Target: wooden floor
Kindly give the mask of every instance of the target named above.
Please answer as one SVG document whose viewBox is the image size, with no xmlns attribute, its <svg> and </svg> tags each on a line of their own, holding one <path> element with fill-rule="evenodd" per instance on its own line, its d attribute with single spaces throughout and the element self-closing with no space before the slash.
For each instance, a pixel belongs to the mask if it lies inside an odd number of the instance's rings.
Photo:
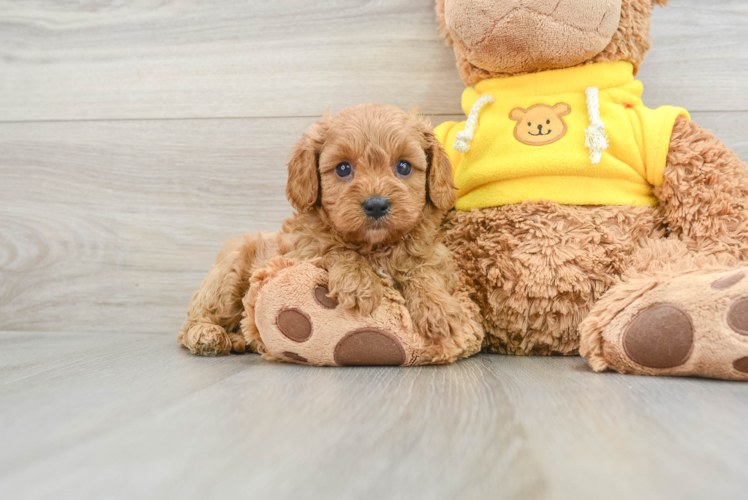
<svg viewBox="0 0 748 500">
<path fill-rule="evenodd" d="M 661 379 L 592 374 L 582 359 L 479 356 L 450 367 L 407 369 L 316 369 L 268 363 L 253 355 L 201 360 L 180 349 L 174 341 L 188 303 L 224 240 L 244 232 L 276 229 L 291 212 L 284 196 L 286 154 L 294 140 L 324 111 L 370 101 L 420 107 L 437 124 L 458 114 L 462 87 L 451 52 L 437 36 L 431 0 L 249 0 L 27 1 L 0 0 L 0 499 L 61 498 L 744 498 L 748 489 L 748 384 L 693 379 Z M 649 107 L 671 104 L 687 107 L 695 118 L 748 160 L 748 2 L 741 0 L 673 0 L 668 8 L 656 10 L 653 20 L 654 45 L 640 74 Z"/>
</svg>

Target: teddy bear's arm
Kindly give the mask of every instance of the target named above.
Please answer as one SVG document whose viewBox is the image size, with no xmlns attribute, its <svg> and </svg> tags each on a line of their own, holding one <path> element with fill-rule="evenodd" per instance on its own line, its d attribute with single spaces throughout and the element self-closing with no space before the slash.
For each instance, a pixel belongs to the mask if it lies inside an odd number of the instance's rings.
<svg viewBox="0 0 748 500">
<path fill-rule="evenodd" d="M 664 217 L 673 235 L 684 241 L 692 251 L 729 254 L 742 260 L 748 260 L 748 167 L 728 148 L 709 131 L 702 128 L 692 121 L 680 116 L 675 123 L 665 169 L 663 184 L 655 189 L 655 193 L 659 200 Z"/>
</svg>

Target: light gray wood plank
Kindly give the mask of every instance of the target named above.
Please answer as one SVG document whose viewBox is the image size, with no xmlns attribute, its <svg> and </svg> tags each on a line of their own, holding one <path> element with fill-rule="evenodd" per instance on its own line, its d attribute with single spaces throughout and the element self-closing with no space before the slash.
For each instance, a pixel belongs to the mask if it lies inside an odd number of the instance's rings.
<svg viewBox="0 0 748 500">
<path fill-rule="evenodd" d="M 420 106 L 425 112 L 439 114 L 458 113 L 463 86 L 454 67 L 454 55 L 438 36 L 431 0 L 333 1 L 312 0 L 195 2 L 143 0 L 138 2 L 20 2 L 0 0 L 0 121 L 145 118 L 315 116 L 329 107 L 335 110 L 364 102 L 383 102 L 405 107 Z M 679 105 L 693 111 L 748 110 L 748 31 L 748 3 L 741 0 L 677 0 L 665 9 L 656 8 L 653 23 L 654 46 L 640 74 L 652 103 Z"/>
<path fill-rule="evenodd" d="M 530 358 L 483 355 L 449 367 L 328 369 L 275 364 L 251 355 L 214 359 L 195 358 L 176 347 L 171 336 L 41 333 L 32 335 L 0 334 L 4 347 L 0 362 L 13 365 L 17 375 L 0 386 L 0 497 L 5 498 L 415 498 L 742 498 L 747 485 L 748 445 L 743 420 L 748 407 L 748 385 L 717 381 L 593 374 L 581 358 Z M 65 346 L 64 356 L 37 356 L 39 342 Z"/>
<path fill-rule="evenodd" d="M 184 319 L 187 305 L 225 240 L 246 232 L 277 229 L 292 210 L 285 199 L 286 159 L 290 147 L 314 119 L 265 119 L 259 120 L 112 122 L 0 124 L 0 313 L 0 325 L 6 330 L 98 330 L 128 332 L 176 332 Z"/>
<path fill-rule="evenodd" d="M 314 119 L 284 119 L 89 122 L 0 124 L 0 330 L 64 330 L 148 333 L 177 331 L 185 317 L 187 305 L 225 240 L 248 231 L 277 230 L 291 211 L 284 195 L 286 176 L 285 163 L 289 148 Z M 748 158 L 748 140 L 742 132 L 748 113 L 696 113 L 693 118 L 712 129 L 744 158 Z M 459 116 L 432 117 L 435 123 Z"/>
<path fill-rule="evenodd" d="M 649 52 L 638 76 L 645 84 L 644 100 L 650 106 L 672 105 L 684 107 L 690 111 L 731 111 L 748 109 L 748 33 L 745 29 L 748 19 L 748 3 L 743 0 L 673 0 L 664 8 L 655 7 L 652 19 L 652 48 Z"/>
<path fill-rule="evenodd" d="M 1 476 L 13 476 L 20 467 L 80 444 L 147 415 L 151 412 L 227 378 L 259 361 L 259 356 L 233 357 L 217 359 L 194 357 L 177 345 L 176 336 L 127 334 L 81 333 L 1 332 L 0 337 L 0 424 L 1 434 L 0 469 L 5 471 Z"/>
</svg>

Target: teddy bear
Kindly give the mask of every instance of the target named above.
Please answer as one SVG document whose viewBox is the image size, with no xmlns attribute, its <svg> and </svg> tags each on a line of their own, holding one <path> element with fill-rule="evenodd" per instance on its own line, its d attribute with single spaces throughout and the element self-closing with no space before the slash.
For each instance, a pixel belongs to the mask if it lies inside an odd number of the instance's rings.
<svg viewBox="0 0 748 500">
<path fill-rule="evenodd" d="M 466 120 L 441 124 L 435 132 L 450 157 L 457 194 L 456 208 L 447 214 L 443 224 L 444 238 L 458 269 L 461 291 L 477 304 L 485 333 L 482 351 L 510 355 L 584 355 L 594 371 L 613 370 L 626 374 L 673 376 L 687 375 L 748 381 L 748 167 L 710 133 L 691 121 L 687 111 L 678 107 L 647 108 L 642 101 L 643 84 L 634 78 L 650 45 L 650 16 L 655 5 L 664 6 L 668 0 L 435 0 L 439 30 L 456 55 L 458 71 L 467 87 L 461 99 Z M 340 366 L 335 355 L 349 331 L 385 331 L 388 341 L 358 343 L 358 352 L 373 352 L 362 364 L 410 365 L 454 361 L 467 353 L 437 359 L 413 332 L 396 292 L 369 318 L 343 311 L 336 306 L 322 313 L 316 292 L 326 273 L 308 263 L 286 262 L 268 273 L 255 275 L 247 297 L 268 357 L 278 360 L 288 345 L 295 346 L 296 362 Z M 279 312 L 291 307 L 303 309 L 310 323 L 321 324 L 307 350 L 279 332 Z M 297 354 L 311 352 L 314 359 Z"/>
<path fill-rule="evenodd" d="M 641 100 L 643 84 L 634 78 L 650 45 L 650 16 L 655 5 L 665 6 L 666 0 L 435 0 L 440 33 L 454 50 L 459 74 L 467 86 L 461 98 L 466 121 L 442 123 L 435 131 L 449 153 L 459 198 L 444 222 L 447 243 L 480 310 L 486 334 L 483 351 L 515 355 L 584 355 L 594 370 L 647 375 L 691 375 L 748 381 L 748 170 L 732 151 L 691 120 L 687 110 L 675 107 L 647 108 Z"/>
</svg>

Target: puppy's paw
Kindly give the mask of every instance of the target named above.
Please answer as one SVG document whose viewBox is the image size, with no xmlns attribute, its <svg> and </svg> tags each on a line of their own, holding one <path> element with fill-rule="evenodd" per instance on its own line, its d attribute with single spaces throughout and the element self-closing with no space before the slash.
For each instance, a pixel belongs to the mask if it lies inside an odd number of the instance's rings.
<svg viewBox="0 0 748 500">
<path fill-rule="evenodd" d="M 461 332 L 463 319 L 457 303 L 451 296 L 444 296 L 442 297 L 429 297 L 428 301 L 420 301 L 416 304 L 412 304 L 409 308 L 410 315 L 415 329 L 418 334 L 427 338 L 449 338 Z"/>
<path fill-rule="evenodd" d="M 370 279 L 368 276 L 356 274 L 344 275 L 334 275 L 330 272 L 330 280 L 329 284 L 330 296 L 336 300 L 345 308 L 351 310 L 356 310 L 365 316 L 370 315 L 381 304 L 384 293 L 383 287 L 379 281 Z"/>
<path fill-rule="evenodd" d="M 186 347 L 194 354 L 202 356 L 222 356 L 229 355 L 232 349 L 232 341 L 224 329 L 219 325 L 204 323 L 199 323 L 194 325 L 187 331 L 186 340 L 183 344 Z"/>
<path fill-rule="evenodd" d="M 242 353 L 246 352 L 246 341 L 244 337 L 241 333 L 236 332 L 228 333 L 232 346 L 231 351 L 238 353 Z"/>
</svg>

